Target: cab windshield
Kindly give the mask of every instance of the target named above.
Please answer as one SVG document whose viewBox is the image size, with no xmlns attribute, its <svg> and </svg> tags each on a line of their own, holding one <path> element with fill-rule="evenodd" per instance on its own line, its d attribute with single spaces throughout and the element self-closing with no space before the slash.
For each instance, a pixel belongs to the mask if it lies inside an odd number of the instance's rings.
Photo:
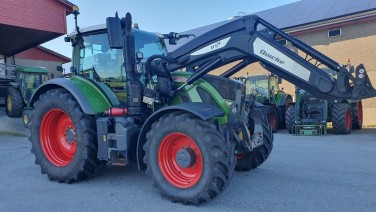
<svg viewBox="0 0 376 212">
<path fill-rule="evenodd" d="M 123 65 L 124 62 L 122 49 L 110 49 L 108 39 L 106 32 L 101 34 L 94 34 L 83 36 L 82 44 L 80 46 L 80 71 L 85 74 L 92 74 L 98 75 L 99 78 L 106 79 L 110 78 L 122 80 L 125 75 L 125 71 Z M 153 55 L 166 55 L 167 51 L 163 41 L 157 35 L 140 30 L 134 29 L 135 45 L 135 52 L 143 52 L 144 60 Z M 91 73 L 93 69 L 95 72 Z"/>
<path fill-rule="evenodd" d="M 247 95 L 251 94 L 255 94 L 257 93 L 263 95 L 267 95 L 269 88 L 268 90 L 269 85 L 268 84 L 268 80 L 267 76 L 257 76 L 253 77 L 248 77 L 246 81 L 246 93 Z"/>
</svg>

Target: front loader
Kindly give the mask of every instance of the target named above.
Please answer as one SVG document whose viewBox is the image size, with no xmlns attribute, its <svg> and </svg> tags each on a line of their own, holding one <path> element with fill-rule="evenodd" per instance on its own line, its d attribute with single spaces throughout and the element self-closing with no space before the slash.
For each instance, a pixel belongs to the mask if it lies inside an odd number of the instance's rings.
<svg viewBox="0 0 376 212">
<path fill-rule="evenodd" d="M 30 125 L 32 149 L 37 163 L 50 180 L 69 183 L 89 178 L 100 171 L 106 163 L 117 164 L 137 163 L 140 169 L 146 168 L 147 175 L 151 176 L 153 183 L 166 198 L 186 204 L 199 204 L 210 200 L 222 192 L 230 182 L 234 170 L 243 171 L 258 167 L 268 158 L 273 146 L 273 136 L 267 120 L 254 106 L 254 97 L 245 98 L 245 85 L 228 78 L 249 64 L 260 61 L 264 63 L 270 71 L 298 84 L 302 87 L 326 98 L 362 98 L 371 97 L 376 94 L 368 80 L 364 67 L 359 65 L 358 72 L 364 75 L 355 79 L 345 78 L 334 81 L 318 68 L 287 49 L 274 40 L 277 34 L 296 43 L 300 47 L 328 66 L 337 68 L 336 63 L 313 49 L 285 34 L 257 16 L 246 16 L 226 22 L 194 39 L 171 53 L 167 53 L 163 40 L 167 38 L 172 45 L 180 38 L 178 33 L 159 35 L 131 28 L 131 16 L 128 12 L 126 17 L 121 19 L 116 16 L 107 18 L 107 24 L 86 29 L 76 28 L 76 32 L 65 39 L 73 45 L 71 77 L 51 80 L 38 88 L 30 103 L 34 108 Z M 209 71 L 235 61 L 241 62 L 220 76 L 207 75 Z M 348 79 L 359 81 L 358 87 L 348 87 Z M 292 65 L 299 69 L 291 69 Z M 186 72 L 179 70 L 192 70 Z"/>
</svg>

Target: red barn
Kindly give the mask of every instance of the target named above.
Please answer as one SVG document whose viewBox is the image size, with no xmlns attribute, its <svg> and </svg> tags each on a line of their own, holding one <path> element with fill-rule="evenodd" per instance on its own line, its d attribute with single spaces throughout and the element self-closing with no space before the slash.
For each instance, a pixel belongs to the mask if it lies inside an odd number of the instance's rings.
<svg viewBox="0 0 376 212">
<path fill-rule="evenodd" d="M 72 12 L 72 4 L 64 0 L 16 0 L 18 1 L 10 0 L 2 0 L 0 6 L 0 54 L 10 56 L 36 46 L 65 34 L 66 34 L 66 16 Z"/>
<path fill-rule="evenodd" d="M 55 52 L 39 46 L 41 44 L 63 35 L 67 33 L 66 20 L 66 16 L 72 13 L 73 4 L 66 0 L 1 0 L 0 9 L 0 63 L 14 64 L 28 66 L 42 66 L 47 68 L 51 71 L 56 70 L 56 65 L 63 64 L 70 61 L 70 59 Z"/>
</svg>

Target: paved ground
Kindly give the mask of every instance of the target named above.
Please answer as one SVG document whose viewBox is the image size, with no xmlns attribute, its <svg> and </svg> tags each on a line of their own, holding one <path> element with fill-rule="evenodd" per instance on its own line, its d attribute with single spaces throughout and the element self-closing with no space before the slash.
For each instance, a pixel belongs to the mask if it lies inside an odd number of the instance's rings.
<svg viewBox="0 0 376 212">
<path fill-rule="evenodd" d="M 275 143 L 273 152 L 267 162 L 254 171 L 242 173 L 235 173 L 233 180 L 227 189 L 219 196 L 209 203 L 196 207 L 173 203 L 161 197 L 156 189 L 152 188 L 151 181 L 144 173 L 137 170 L 136 166 L 120 167 L 107 167 L 105 172 L 89 180 L 68 185 L 49 181 L 46 175 L 42 175 L 38 166 L 34 165 L 34 157 L 30 152 L 30 144 L 25 137 L 17 137 L 1 134 L 0 139 L 0 205 L 1 211 L 110 211 L 170 211 L 178 209 L 184 211 L 197 211 L 203 209 L 207 211 L 318 211 L 376 211 L 376 129 L 365 129 L 346 136 L 298 137 L 292 136 L 283 131 L 275 134 Z"/>
<path fill-rule="evenodd" d="M 22 135 L 26 135 L 28 134 L 28 130 L 24 127 L 23 128 L 23 123 L 21 119 L 17 118 L 10 118 L 6 115 L 5 111 L 5 107 L 4 102 L 5 104 L 4 98 L 0 97 L 0 134 L 9 133 Z"/>
</svg>

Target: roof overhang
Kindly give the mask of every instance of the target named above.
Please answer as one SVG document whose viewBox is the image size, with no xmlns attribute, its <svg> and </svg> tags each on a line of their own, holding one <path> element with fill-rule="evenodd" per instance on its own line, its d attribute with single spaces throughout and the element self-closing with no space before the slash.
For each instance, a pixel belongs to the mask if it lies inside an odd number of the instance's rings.
<svg viewBox="0 0 376 212">
<path fill-rule="evenodd" d="M 284 31 L 291 34 L 300 34 L 315 31 L 319 31 L 325 29 L 332 28 L 338 26 L 349 25 L 355 23 L 363 22 L 365 21 L 376 20 L 376 9 L 372 9 L 374 10 L 362 11 L 364 12 L 355 13 L 347 15 L 319 21 L 290 27 L 281 29 Z"/>
<path fill-rule="evenodd" d="M 65 0 L 58 0 L 58 2 L 59 2 L 65 6 L 67 10 L 66 11 L 66 15 L 72 14 L 74 4 L 69 1 Z"/>
<path fill-rule="evenodd" d="M 28 49 L 39 45 L 62 35 L 62 34 L 58 33 L 26 28 L 8 25 L 0 24 L 0 52 L 7 56 L 11 56 Z"/>
</svg>

